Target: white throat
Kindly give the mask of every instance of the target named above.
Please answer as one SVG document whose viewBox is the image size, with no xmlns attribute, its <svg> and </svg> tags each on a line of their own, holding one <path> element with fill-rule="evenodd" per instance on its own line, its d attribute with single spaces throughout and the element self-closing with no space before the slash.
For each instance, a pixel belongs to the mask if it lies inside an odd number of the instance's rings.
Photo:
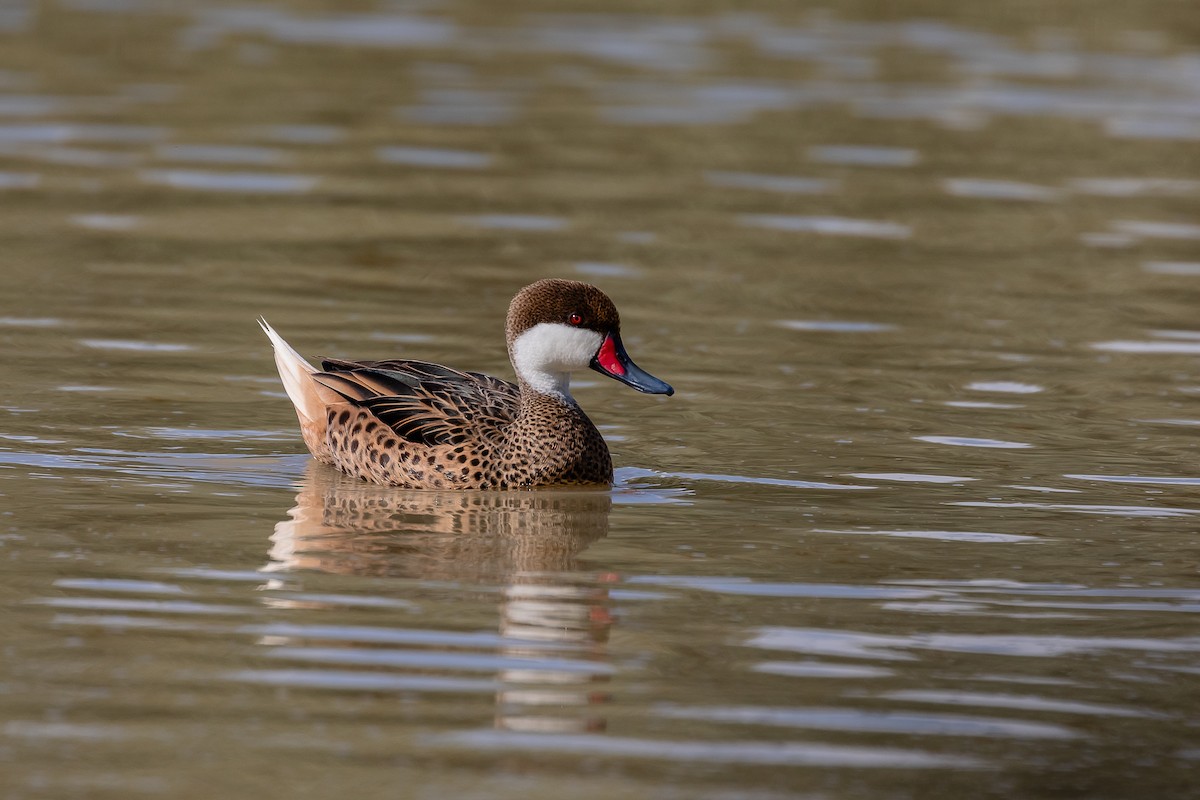
<svg viewBox="0 0 1200 800">
<path fill-rule="evenodd" d="M 570 371 L 587 368 L 603 342 L 601 333 L 560 323 L 539 323 L 518 336 L 512 345 L 512 362 L 518 374 L 529 387 L 540 393 L 573 400 L 569 390 Z"/>
</svg>

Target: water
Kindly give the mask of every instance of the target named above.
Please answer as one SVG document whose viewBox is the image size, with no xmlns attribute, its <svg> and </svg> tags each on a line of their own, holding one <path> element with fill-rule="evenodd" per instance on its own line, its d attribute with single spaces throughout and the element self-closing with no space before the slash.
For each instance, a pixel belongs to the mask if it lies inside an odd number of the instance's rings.
<svg viewBox="0 0 1200 800">
<path fill-rule="evenodd" d="M 1198 182 L 1189 171 L 1199 124 L 1200 31 L 1183 7 L 1093 3 L 1083 19 L 1055 6 L 1024 20 L 1019 4 L 928 4 L 919 18 L 868 2 L 845 12 L 673 3 L 654 14 L 620 4 L 601 14 L 489 3 L 192 5 L 118 0 L 0 8 L 0 601 L 0 794 L 6 797 L 586 797 L 725 798 L 1194 797 L 1200 653 L 1195 434 L 1200 422 L 1196 307 Z M 678 389 L 672 399 L 642 396 L 588 373 L 575 392 L 610 441 L 618 471 L 612 492 L 429 493 L 376 489 L 309 462 L 255 318 L 261 314 L 306 355 L 423 358 L 509 376 L 501 334 L 506 302 L 521 285 L 552 274 L 594 280 L 617 300 L 632 356 Z"/>
</svg>

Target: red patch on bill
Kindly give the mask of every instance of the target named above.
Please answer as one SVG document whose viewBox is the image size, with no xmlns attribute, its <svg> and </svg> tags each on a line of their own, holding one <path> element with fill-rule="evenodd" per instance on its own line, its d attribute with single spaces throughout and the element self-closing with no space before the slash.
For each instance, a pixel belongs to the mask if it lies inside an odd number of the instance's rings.
<svg viewBox="0 0 1200 800">
<path fill-rule="evenodd" d="M 615 343 L 611 335 L 605 338 L 597 355 L 597 360 L 603 369 L 611 374 L 622 376 L 626 374 L 626 370 L 620 361 L 617 355 Z"/>
</svg>

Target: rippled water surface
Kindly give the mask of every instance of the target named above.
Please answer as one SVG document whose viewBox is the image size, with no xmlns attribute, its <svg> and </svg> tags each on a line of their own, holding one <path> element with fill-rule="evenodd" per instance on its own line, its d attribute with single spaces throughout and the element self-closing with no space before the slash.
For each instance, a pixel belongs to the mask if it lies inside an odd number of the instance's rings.
<svg viewBox="0 0 1200 800">
<path fill-rule="evenodd" d="M 476 3 L 170 3 L 147 0 L 19 1 L 0 5 L 0 791 L 2 797 L 927 798 L 1195 797 L 1200 762 L 1200 469 L 1200 314 L 1200 26 L 1189 3 L 1050 5 L 923 3 L 910 17 L 873 1 L 808 10 L 781 5 Z M 510 376 L 501 334 L 507 300 L 526 282 L 553 275 L 592 280 L 617 300 L 633 357 L 677 388 L 675 398 L 642 396 L 588 373 L 575 392 L 610 441 L 619 478 L 612 492 L 438 493 L 378 489 L 310 463 L 255 317 L 262 314 L 304 354 L 370 358 L 404 355 Z"/>
</svg>

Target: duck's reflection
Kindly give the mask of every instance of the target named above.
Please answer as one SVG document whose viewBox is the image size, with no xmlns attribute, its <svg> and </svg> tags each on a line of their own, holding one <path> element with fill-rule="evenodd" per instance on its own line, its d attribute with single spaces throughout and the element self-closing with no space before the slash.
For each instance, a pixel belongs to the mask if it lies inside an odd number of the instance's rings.
<svg viewBox="0 0 1200 800">
<path fill-rule="evenodd" d="M 610 674 L 606 646 L 612 619 L 607 610 L 609 575 L 577 572 L 576 558 L 589 544 L 607 535 L 611 498 L 607 491 L 455 492 L 413 491 L 372 486 L 310 461 L 295 507 L 274 528 L 266 573 L 317 572 L 335 575 L 417 579 L 467 585 L 502 585 L 497 652 L 503 665 L 497 672 L 497 726 L 528 731 L 598 730 L 605 725 L 593 708 L 608 698 L 598 684 Z M 285 601 L 298 607 L 312 607 L 313 602 Z"/>
</svg>

